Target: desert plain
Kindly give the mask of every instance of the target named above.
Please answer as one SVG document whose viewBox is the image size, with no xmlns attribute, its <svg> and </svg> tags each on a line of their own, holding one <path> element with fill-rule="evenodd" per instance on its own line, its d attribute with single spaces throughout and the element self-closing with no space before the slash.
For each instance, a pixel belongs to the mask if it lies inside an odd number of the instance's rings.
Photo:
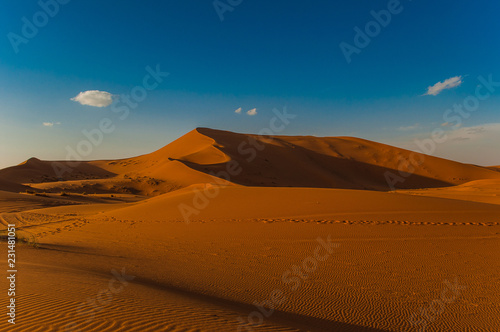
<svg viewBox="0 0 500 332">
<path fill-rule="evenodd" d="M 353 137 L 272 136 L 247 135 L 199 127 L 157 151 L 129 159 L 86 161 L 43 161 L 34 157 L 19 165 L 0 170 L 0 209 L 2 261 L 7 271 L 8 225 L 14 225 L 17 235 L 15 324 L 8 323 L 6 314 L 0 324 L 0 331 L 485 331 L 500 331 L 500 168 L 464 164 Z M 9 288 L 9 279 L 3 278 L 3 291 Z"/>
</svg>

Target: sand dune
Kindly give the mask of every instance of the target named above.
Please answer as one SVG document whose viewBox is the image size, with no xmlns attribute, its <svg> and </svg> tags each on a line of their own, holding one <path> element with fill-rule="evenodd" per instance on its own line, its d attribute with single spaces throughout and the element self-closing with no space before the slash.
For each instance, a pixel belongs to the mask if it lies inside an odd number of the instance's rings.
<svg viewBox="0 0 500 332">
<path fill-rule="evenodd" d="M 49 207 L 64 206 L 71 206 L 68 208 L 73 209 L 73 205 L 102 204 L 115 206 L 114 204 L 135 202 L 144 199 L 144 197 L 132 195 L 124 194 L 104 195 L 78 195 L 74 194 L 61 196 L 61 194 L 31 194 L 0 191 L 0 213 L 13 212 L 19 212 Z"/>
<path fill-rule="evenodd" d="M 343 220 L 347 218 L 352 221 L 375 221 L 414 222 L 458 223 L 470 221 L 495 224 L 500 224 L 500 207 L 496 205 L 472 202 L 464 202 L 451 199 L 412 196 L 400 194 L 369 191 L 334 189 L 236 187 L 195 186 L 153 198 L 124 208 L 111 211 L 109 215 L 122 219 L 143 220 L 176 220 L 180 221 L 193 220 L 228 219 L 248 220 L 253 219 L 287 219 L 327 221 Z"/>
<path fill-rule="evenodd" d="M 31 159 L 20 165 L 0 170 L 0 238 L 6 239 L 6 224 L 15 224 L 18 232 L 17 325 L 13 326 L 1 320 L 0 331 L 358 331 L 496 331 L 500 325 L 500 289 L 498 253 L 500 249 L 500 174 L 496 169 L 464 164 L 429 156 L 421 156 L 422 163 L 390 192 L 385 173 L 400 174 L 402 161 L 420 156 L 386 145 L 350 137 L 264 137 L 198 128 L 153 153 L 127 159 L 78 162 L 54 162 L 67 171 L 61 176 L 53 162 Z"/>
<path fill-rule="evenodd" d="M 203 128 L 197 128 L 198 133 L 211 137 L 218 143 L 217 147 L 241 166 L 241 173 L 231 177 L 231 181 L 239 184 L 257 186 L 280 186 L 388 190 L 386 171 L 400 177 L 399 170 L 412 173 L 403 181 L 395 184 L 396 188 L 412 188 L 435 187 L 460 184 L 473 180 L 490 178 L 499 179 L 497 174 L 486 168 L 456 162 L 420 154 L 378 143 L 351 137 L 275 136 L 271 137 L 239 134 Z M 198 165 L 190 165 L 198 170 L 218 173 L 227 169 L 227 165 L 219 164 L 209 167 Z M 410 164 L 413 160 L 422 164 L 418 166 Z"/>
<path fill-rule="evenodd" d="M 415 190 L 400 190 L 399 193 L 434 197 L 449 198 L 467 201 L 471 201 L 495 204 L 500 204 L 500 196 L 499 192 L 500 184 L 500 180 L 489 180 L 479 180 L 468 182 L 464 184 L 452 187 L 436 188 L 430 188 Z"/>
<path fill-rule="evenodd" d="M 53 192 L 68 190 L 75 192 L 113 193 L 118 191 L 153 196 L 169 192 L 195 184 L 211 183 L 271 187 L 302 187 L 387 190 L 392 189 L 388 182 L 393 182 L 394 188 L 422 188 L 450 186 L 482 179 L 500 179 L 500 174 L 488 168 L 465 164 L 415 153 L 386 145 L 352 137 L 270 136 L 261 136 L 242 134 L 204 128 L 197 128 L 161 149 L 152 153 L 123 160 L 79 162 L 49 162 L 32 158 L 20 165 L 0 170 L 0 190 L 14 189 L 6 181 L 22 184 L 32 184 L 32 188 Z"/>
<path fill-rule="evenodd" d="M 60 170 L 63 175 L 64 180 L 112 177 L 114 174 L 94 166 L 90 163 L 86 162 L 56 161 L 42 161 L 36 158 L 31 158 L 19 165 L 0 170 L 0 179 L 21 183 L 34 183 L 58 181 L 60 180 L 57 170 Z"/>
<path fill-rule="evenodd" d="M 0 179 L 0 187 L 3 191 L 18 192 L 26 190 L 30 188 L 21 184 L 9 181 L 5 179 Z"/>
</svg>

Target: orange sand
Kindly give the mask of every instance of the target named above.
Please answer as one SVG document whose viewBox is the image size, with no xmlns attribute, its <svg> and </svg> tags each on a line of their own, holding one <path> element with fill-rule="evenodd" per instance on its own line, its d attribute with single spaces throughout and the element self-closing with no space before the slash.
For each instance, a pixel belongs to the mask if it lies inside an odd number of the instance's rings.
<svg viewBox="0 0 500 332">
<path fill-rule="evenodd" d="M 391 192 L 386 181 L 385 173 L 401 174 L 401 161 L 412 154 L 408 151 L 356 138 L 261 137 L 200 128 L 155 152 L 130 159 L 61 164 L 71 168 L 60 182 L 51 162 L 31 159 L 20 165 L 0 170 L 0 221 L 3 231 L 8 223 L 15 224 L 19 235 L 37 243 L 18 244 L 17 316 L 15 326 L 8 324 L 5 316 L 0 325 L 0 331 L 416 331 L 425 326 L 425 331 L 497 331 L 500 324 L 500 259 L 500 173 L 492 168 L 463 164 L 429 156 L 421 156 L 423 163 Z"/>
</svg>

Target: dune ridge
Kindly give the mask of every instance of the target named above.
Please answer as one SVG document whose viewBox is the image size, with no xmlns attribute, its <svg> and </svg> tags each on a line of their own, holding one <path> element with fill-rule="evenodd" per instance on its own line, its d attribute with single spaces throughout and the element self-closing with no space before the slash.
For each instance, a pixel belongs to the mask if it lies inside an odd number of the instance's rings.
<svg viewBox="0 0 500 332">
<path fill-rule="evenodd" d="M 388 175 L 402 178 L 400 171 L 406 172 L 403 181 L 397 181 L 393 186 L 398 189 L 413 189 L 451 186 L 482 179 L 500 179 L 500 174 L 491 168 L 476 166 L 424 155 L 367 140 L 352 137 L 262 136 L 236 133 L 205 128 L 197 128 L 155 152 L 135 157 L 117 160 L 81 161 L 42 161 L 34 157 L 19 165 L 0 170 L 0 190 L 19 191 L 28 185 L 36 191 L 58 191 L 108 193 L 120 191 L 125 193 L 156 196 L 196 184 L 210 183 L 267 187 L 302 187 L 379 190 L 386 191 L 392 189 Z M 412 165 L 407 161 L 421 160 L 422 164 L 418 166 Z M 228 168 L 236 170 L 229 175 Z"/>
</svg>

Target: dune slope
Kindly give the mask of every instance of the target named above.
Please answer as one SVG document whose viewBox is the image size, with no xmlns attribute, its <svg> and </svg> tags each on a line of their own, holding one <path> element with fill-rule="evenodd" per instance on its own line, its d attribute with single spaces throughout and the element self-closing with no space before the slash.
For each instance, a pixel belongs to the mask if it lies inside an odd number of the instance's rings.
<svg viewBox="0 0 500 332">
<path fill-rule="evenodd" d="M 460 184 L 473 180 L 494 178 L 500 179 L 499 175 L 487 168 L 460 163 L 440 158 L 425 155 L 362 139 L 350 137 L 275 136 L 261 136 L 240 134 L 198 127 L 199 132 L 214 139 L 217 143 L 217 147 L 233 160 L 233 168 L 239 167 L 240 172 L 229 172 L 227 162 L 209 166 L 191 163 L 190 166 L 204 172 L 210 171 L 216 174 L 230 174 L 230 181 L 243 185 L 264 186 L 308 187 L 355 189 L 387 190 L 392 188 L 387 182 L 393 182 L 395 188 L 412 188 L 439 187 Z"/>
<path fill-rule="evenodd" d="M 439 187 L 462 184 L 470 181 L 484 179 L 500 179 L 500 173 L 490 168 L 476 166 L 424 155 L 366 140 L 349 137 L 271 136 L 241 134 L 204 128 L 197 128 L 155 152 L 127 159 L 80 162 L 58 162 L 42 161 L 32 158 L 20 165 L 0 170 L 0 189 L 13 191 L 20 188 L 12 185 L 30 184 L 35 190 L 57 191 L 66 190 L 77 192 L 90 191 L 100 193 L 121 191 L 128 193 L 155 196 L 195 184 L 214 183 L 229 185 L 237 184 L 248 186 L 279 187 L 305 187 L 382 190 Z"/>
</svg>

